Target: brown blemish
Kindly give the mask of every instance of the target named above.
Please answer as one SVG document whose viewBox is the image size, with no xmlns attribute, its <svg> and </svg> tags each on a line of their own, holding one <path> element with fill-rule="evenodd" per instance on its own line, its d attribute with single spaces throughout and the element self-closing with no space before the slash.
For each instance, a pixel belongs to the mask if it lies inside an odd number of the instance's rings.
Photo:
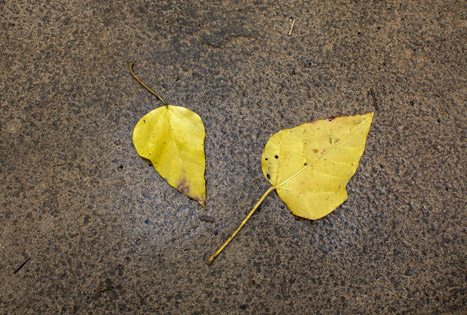
<svg viewBox="0 0 467 315">
<path fill-rule="evenodd" d="M 318 153 L 318 149 L 313 149 L 314 154 L 315 153 Z"/>
<path fill-rule="evenodd" d="M 187 180 L 186 177 L 183 177 L 179 184 L 177 185 L 176 189 L 180 192 L 184 194 L 190 198 L 197 201 L 204 207 L 206 206 L 206 201 L 205 196 L 201 196 L 201 198 L 198 197 L 190 193 L 190 185 L 189 185 Z"/>
<path fill-rule="evenodd" d="M 184 194 L 188 196 L 190 192 L 190 187 L 187 182 L 187 179 L 184 177 L 177 186 L 177 190 Z"/>
</svg>

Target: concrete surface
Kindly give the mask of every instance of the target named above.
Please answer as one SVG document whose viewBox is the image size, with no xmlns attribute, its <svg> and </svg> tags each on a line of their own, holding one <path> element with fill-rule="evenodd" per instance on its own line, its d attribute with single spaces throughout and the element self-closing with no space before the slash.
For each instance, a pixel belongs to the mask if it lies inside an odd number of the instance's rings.
<svg viewBox="0 0 467 315">
<path fill-rule="evenodd" d="M 1 1 L 0 153 L 0 314 L 166 313 L 171 314 L 307 314 L 466 313 L 466 63 L 466 4 L 462 1 L 242 1 L 57 1 L 5 1 Z M 260 169 L 261 152 L 270 134 L 316 119 L 374 111 L 375 117 L 361 165 L 348 187 L 349 199 L 326 218 L 313 222 L 296 220 L 276 195 L 270 195 L 237 237 L 210 267 L 204 262 L 234 229 L 269 186 Z M 135 72 L 169 102 L 192 109 L 202 117 L 206 128 L 207 182 L 208 196 L 206 210 L 171 188 L 137 155 L 131 140 L 132 130 L 139 118 L 161 104 L 130 76 L 128 64 L 136 61 Z M 200 221 L 202 215 L 215 217 L 214 223 Z M 288 36 L 292 18 L 296 19 L 292 35 Z"/>
</svg>

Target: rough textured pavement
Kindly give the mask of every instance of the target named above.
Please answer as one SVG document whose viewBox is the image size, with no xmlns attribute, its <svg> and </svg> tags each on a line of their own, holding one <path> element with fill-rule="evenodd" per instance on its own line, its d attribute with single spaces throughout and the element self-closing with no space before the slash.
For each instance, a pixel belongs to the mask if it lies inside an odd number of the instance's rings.
<svg viewBox="0 0 467 315">
<path fill-rule="evenodd" d="M 466 66 L 466 3 L 462 1 L 242 1 L 53 1 L 5 1 L 0 1 L 0 168 L 0 314 L 109 313 L 239 314 L 467 313 L 466 298 Z M 314 222 L 296 220 L 276 195 L 271 194 L 235 239 L 210 267 L 204 261 L 220 246 L 269 187 L 260 167 L 261 152 L 271 134 L 312 120 L 376 111 L 360 167 L 348 186 L 349 199 L 329 216 Z M 171 103 L 189 108 L 202 116 L 206 129 L 207 205 L 206 210 L 171 187 L 138 155 L 132 145 L 132 129 L 141 116 L 161 104 L 132 78 L 127 67 L 134 60 L 136 74 Z M 215 218 L 213 224 L 199 220 L 204 214 Z M 292 35 L 288 35 L 294 17 Z"/>
</svg>

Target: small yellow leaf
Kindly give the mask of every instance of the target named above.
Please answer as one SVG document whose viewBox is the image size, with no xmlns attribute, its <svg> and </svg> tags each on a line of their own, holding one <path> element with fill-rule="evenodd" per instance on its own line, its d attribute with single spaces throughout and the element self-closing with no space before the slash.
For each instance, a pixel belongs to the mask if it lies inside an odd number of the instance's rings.
<svg viewBox="0 0 467 315">
<path fill-rule="evenodd" d="M 206 192 L 204 175 L 205 171 L 205 159 L 204 148 L 205 130 L 201 118 L 195 113 L 188 109 L 167 104 L 164 100 L 137 77 L 133 70 L 134 63 L 130 63 L 130 71 L 133 77 L 147 90 L 161 101 L 164 106 L 156 109 L 145 115 L 135 126 L 133 134 L 133 141 L 138 154 L 144 158 L 150 160 L 158 172 L 170 185 L 189 197 L 197 201 L 204 207 L 206 203 Z"/>
<path fill-rule="evenodd" d="M 139 155 L 151 161 L 158 172 L 170 185 L 189 197 L 197 201 L 205 207 L 206 195 L 204 174 L 205 172 L 205 159 L 204 148 L 205 130 L 201 119 L 197 114 L 186 108 L 171 105 L 167 105 L 156 109 L 150 112 L 141 119 L 134 128 L 133 141 Z"/>
<path fill-rule="evenodd" d="M 262 169 L 265 176 L 275 188 L 277 193 L 294 215 L 314 220 L 318 219 L 327 215 L 347 199 L 346 185 L 355 172 L 365 148 L 366 139 L 373 117 L 373 112 L 365 115 L 347 116 L 338 117 L 331 120 L 320 120 L 298 126 L 292 129 L 282 130 L 270 137 L 264 149 L 262 159 Z"/>
</svg>

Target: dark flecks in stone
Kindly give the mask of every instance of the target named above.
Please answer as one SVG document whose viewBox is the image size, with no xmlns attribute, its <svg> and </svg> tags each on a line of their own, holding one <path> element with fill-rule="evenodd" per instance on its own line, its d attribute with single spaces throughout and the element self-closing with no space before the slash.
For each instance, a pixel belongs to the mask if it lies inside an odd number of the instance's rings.
<svg viewBox="0 0 467 315">
<path fill-rule="evenodd" d="M 119 169 L 123 169 L 124 167 L 125 166 L 121 165 L 120 164 Z"/>
</svg>

